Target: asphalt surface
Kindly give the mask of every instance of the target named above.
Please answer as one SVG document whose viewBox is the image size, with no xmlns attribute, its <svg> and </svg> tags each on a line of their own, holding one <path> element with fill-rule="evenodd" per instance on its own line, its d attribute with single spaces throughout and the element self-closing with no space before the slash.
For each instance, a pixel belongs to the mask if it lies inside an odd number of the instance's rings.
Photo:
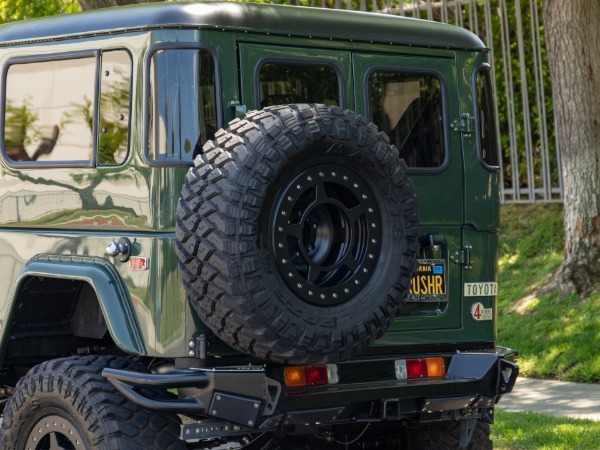
<svg viewBox="0 0 600 450">
<path fill-rule="evenodd" d="M 512 393 L 504 396 L 497 406 L 502 410 L 511 412 L 528 411 L 543 413 L 558 416 L 566 416 L 574 418 L 600 420 L 600 384 L 589 384 L 533 379 L 519 377 Z"/>
</svg>

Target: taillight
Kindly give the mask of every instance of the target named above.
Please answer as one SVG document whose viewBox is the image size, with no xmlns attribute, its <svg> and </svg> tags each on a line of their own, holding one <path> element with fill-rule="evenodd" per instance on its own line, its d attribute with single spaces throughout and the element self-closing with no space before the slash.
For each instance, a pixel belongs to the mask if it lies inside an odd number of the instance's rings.
<svg viewBox="0 0 600 450">
<path fill-rule="evenodd" d="M 339 381 L 337 365 L 333 364 L 326 364 L 328 365 L 308 366 L 288 366 L 284 368 L 284 379 L 286 387 L 296 387 L 322 385 L 335 384 Z"/>
<path fill-rule="evenodd" d="M 411 379 L 420 378 L 441 377 L 445 376 L 446 372 L 445 363 L 443 357 L 427 357 L 429 358 L 407 359 L 395 360 L 395 373 L 397 379 Z"/>
</svg>

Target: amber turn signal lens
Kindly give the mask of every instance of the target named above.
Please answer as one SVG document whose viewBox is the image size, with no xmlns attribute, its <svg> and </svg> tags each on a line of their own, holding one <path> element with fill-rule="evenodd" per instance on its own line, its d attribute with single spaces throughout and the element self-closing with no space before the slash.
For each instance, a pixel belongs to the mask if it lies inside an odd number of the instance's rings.
<svg viewBox="0 0 600 450">
<path fill-rule="evenodd" d="M 285 385 L 289 387 L 296 387 L 305 386 L 306 384 L 304 372 L 304 366 L 291 366 L 284 368 L 284 375 Z"/>
<path fill-rule="evenodd" d="M 427 366 L 427 377 L 440 377 L 445 376 L 446 372 L 445 371 L 445 365 L 443 357 L 435 357 L 431 358 L 425 358 Z"/>
</svg>

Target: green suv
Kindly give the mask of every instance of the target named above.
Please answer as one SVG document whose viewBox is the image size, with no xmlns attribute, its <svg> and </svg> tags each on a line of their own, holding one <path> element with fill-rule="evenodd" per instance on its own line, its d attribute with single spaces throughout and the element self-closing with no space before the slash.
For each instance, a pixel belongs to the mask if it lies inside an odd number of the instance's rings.
<svg viewBox="0 0 600 450">
<path fill-rule="evenodd" d="M 490 429 L 496 403 L 513 388 L 518 372 L 516 351 L 496 346 L 497 249 L 499 217 L 497 142 L 488 51 L 475 35 L 454 26 L 385 15 L 261 4 L 200 2 L 139 5 L 14 23 L 0 27 L 1 106 L 0 175 L 0 403 L 2 410 L 0 446 L 5 449 L 234 449 L 491 448 Z"/>
</svg>

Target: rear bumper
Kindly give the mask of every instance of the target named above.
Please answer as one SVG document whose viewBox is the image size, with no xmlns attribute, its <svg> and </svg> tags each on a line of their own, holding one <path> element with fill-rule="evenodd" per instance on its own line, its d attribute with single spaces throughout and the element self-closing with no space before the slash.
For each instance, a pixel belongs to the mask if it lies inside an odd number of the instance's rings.
<svg viewBox="0 0 600 450">
<path fill-rule="evenodd" d="M 364 359 L 338 363 L 340 382 L 334 385 L 288 389 L 282 382 L 280 368 L 244 367 L 175 370 L 165 374 L 147 374 L 106 368 L 102 374 L 130 400 L 147 409 L 193 415 L 227 422 L 248 429 L 273 429 L 282 426 L 310 427 L 367 421 L 387 421 L 408 418 L 421 422 L 478 417 L 491 420 L 491 412 L 502 395 L 511 392 L 518 374 L 517 353 L 509 349 L 498 348 L 494 350 L 443 355 L 449 363 L 446 377 L 434 379 L 397 380 L 393 370 L 395 357 Z M 152 390 L 164 390 L 178 388 L 179 398 L 164 400 L 152 395 Z"/>
</svg>

